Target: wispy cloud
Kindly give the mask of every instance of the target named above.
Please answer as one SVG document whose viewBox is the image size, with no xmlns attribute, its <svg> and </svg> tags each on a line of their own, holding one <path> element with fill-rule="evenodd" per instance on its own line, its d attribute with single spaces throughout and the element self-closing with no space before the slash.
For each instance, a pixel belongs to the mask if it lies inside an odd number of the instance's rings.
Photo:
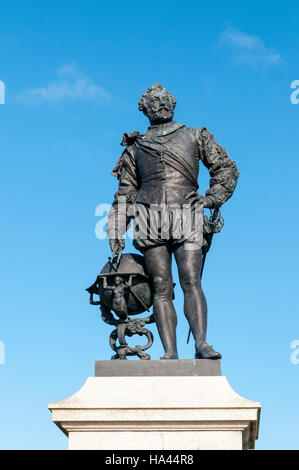
<svg viewBox="0 0 299 470">
<path fill-rule="evenodd" d="M 102 103 L 109 101 L 112 97 L 110 94 L 99 85 L 94 83 L 91 78 L 79 72 L 79 71 L 74 63 L 70 63 L 62 66 L 57 70 L 58 80 L 48 83 L 46 86 L 34 88 L 29 88 L 23 91 L 17 98 L 18 101 L 24 103 L 34 103 L 45 102 L 52 103 L 59 102 L 63 100 L 78 101 L 76 100 L 87 101 L 92 101 Z"/>
<path fill-rule="evenodd" d="M 283 61 L 283 60 L 278 52 L 265 46 L 264 42 L 257 36 L 250 35 L 234 28 L 227 28 L 221 35 L 219 39 L 220 44 L 229 48 L 230 48 L 233 53 L 233 60 L 238 63 L 244 63 L 255 67 L 260 66 L 275 66 L 280 65 Z"/>
</svg>

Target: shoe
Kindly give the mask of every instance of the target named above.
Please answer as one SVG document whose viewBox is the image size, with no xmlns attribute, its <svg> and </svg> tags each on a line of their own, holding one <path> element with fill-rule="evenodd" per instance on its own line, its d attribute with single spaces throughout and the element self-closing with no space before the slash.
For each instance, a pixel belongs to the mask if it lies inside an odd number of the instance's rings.
<svg viewBox="0 0 299 470">
<path fill-rule="evenodd" d="M 167 360 L 178 359 L 178 355 L 175 353 L 165 353 L 161 358 L 160 356 L 160 360 Z"/>
<path fill-rule="evenodd" d="M 218 352 L 213 349 L 213 346 L 210 345 L 206 342 L 204 342 L 196 352 L 195 357 L 195 359 L 213 359 L 213 360 L 222 358 L 222 355 Z"/>
</svg>

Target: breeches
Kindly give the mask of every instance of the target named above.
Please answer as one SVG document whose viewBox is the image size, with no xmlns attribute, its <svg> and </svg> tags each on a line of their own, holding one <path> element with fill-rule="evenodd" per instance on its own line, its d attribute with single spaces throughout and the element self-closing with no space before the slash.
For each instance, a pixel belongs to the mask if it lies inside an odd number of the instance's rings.
<svg viewBox="0 0 299 470">
<path fill-rule="evenodd" d="M 166 245 L 172 252 L 180 245 L 184 244 L 186 249 L 200 251 L 203 243 L 203 215 L 202 210 L 191 209 L 190 203 L 185 206 L 173 205 L 171 206 L 163 204 L 157 205 L 136 204 L 134 227 L 134 238 L 133 243 L 134 247 L 143 253 L 149 248 Z"/>
</svg>

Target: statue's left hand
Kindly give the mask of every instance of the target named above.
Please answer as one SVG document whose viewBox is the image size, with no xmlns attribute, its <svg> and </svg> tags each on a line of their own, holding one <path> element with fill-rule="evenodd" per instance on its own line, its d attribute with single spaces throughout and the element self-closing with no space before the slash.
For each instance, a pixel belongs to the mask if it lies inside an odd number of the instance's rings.
<svg viewBox="0 0 299 470">
<path fill-rule="evenodd" d="M 122 252 L 125 247 L 125 240 L 123 239 L 110 239 L 109 242 L 112 253 L 113 256 Z"/>
<path fill-rule="evenodd" d="M 191 191 L 193 192 L 189 193 L 186 199 L 190 202 L 189 203 L 193 205 L 193 204 L 198 203 L 202 204 L 204 208 L 207 208 L 212 209 L 214 205 L 213 206 L 213 202 L 211 198 L 199 194 L 195 191 Z"/>
</svg>

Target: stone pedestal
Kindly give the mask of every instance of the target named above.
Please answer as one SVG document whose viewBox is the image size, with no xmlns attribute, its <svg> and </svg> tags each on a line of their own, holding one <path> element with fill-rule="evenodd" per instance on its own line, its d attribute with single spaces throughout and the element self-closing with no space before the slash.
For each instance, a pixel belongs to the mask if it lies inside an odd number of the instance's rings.
<svg viewBox="0 0 299 470">
<path fill-rule="evenodd" d="M 260 403 L 247 400 L 233 391 L 225 377 L 220 375 L 220 361 L 192 360 L 178 361 L 96 361 L 96 377 L 90 377 L 78 392 L 65 400 L 49 404 L 53 420 L 69 438 L 69 449 L 134 450 L 173 450 L 252 449 L 258 436 L 260 409 Z"/>
</svg>

